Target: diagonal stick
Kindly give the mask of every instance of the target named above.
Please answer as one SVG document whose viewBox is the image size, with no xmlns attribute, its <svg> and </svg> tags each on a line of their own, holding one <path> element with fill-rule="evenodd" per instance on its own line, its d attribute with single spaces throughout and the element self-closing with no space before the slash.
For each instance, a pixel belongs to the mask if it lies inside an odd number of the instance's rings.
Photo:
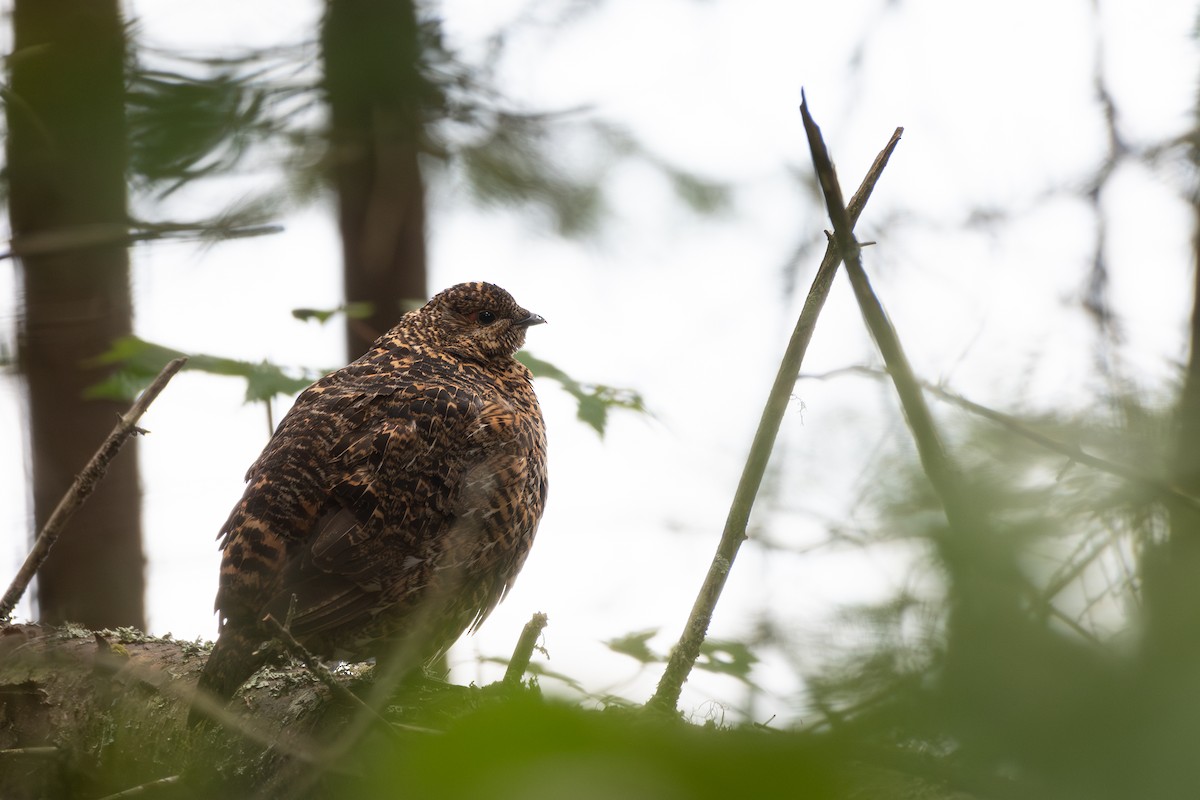
<svg viewBox="0 0 1200 800">
<path fill-rule="evenodd" d="M 810 114 L 802 92 L 801 112 L 815 168 L 834 229 L 834 239 L 867 326 L 891 376 L 916 445 L 922 466 L 941 502 L 951 529 L 963 533 L 970 532 L 983 533 L 984 522 L 965 497 L 958 474 L 946 453 L 919 384 L 891 323 L 871 285 L 862 265 L 860 247 L 853 234 L 853 222 L 843 201 L 835 170 L 818 127 Z"/>
<path fill-rule="evenodd" d="M 26 559 L 0 602 L 0 621 L 9 619 L 32 579 L 45 560 L 68 522 L 90 496 L 106 472 L 110 463 L 130 436 L 143 432 L 136 424 L 172 378 L 187 362 L 186 356 L 169 362 L 118 423 L 82 471 L 78 475 L 43 527 Z"/>
<path fill-rule="evenodd" d="M 838 248 L 830 242 L 810 289 L 775 378 L 729 511 L 720 542 L 679 641 L 672 650 L 666 667 L 654 694 L 646 704 L 648 708 L 672 712 L 676 709 L 681 690 L 697 658 L 730 569 L 746 533 L 749 517 L 805 354 L 840 261 Z M 902 135 L 903 128 L 897 128 L 883 150 L 879 153 L 851 202 L 849 210 L 843 209 L 852 221 L 857 219 Z"/>
</svg>

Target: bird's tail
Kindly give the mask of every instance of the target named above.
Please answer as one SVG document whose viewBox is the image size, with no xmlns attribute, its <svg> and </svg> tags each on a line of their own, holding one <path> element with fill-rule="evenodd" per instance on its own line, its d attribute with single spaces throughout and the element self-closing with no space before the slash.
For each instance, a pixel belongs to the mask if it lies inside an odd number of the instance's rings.
<svg viewBox="0 0 1200 800">
<path fill-rule="evenodd" d="M 216 706 L 224 706 L 237 690 L 266 660 L 266 655 L 258 652 L 263 639 L 262 635 L 253 629 L 227 627 L 220 635 L 199 678 L 196 696 L 189 711 L 188 726 L 194 727 L 201 721 L 210 717 L 206 710 Z"/>
</svg>

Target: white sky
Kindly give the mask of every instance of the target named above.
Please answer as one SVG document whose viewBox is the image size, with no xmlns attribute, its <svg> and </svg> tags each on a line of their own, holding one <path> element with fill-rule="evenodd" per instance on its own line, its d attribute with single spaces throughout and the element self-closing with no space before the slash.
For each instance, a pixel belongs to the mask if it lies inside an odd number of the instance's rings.
<svg viewBox="0 0 1200 800">
<path fill-rule="evenodd" d="M 648 148 L 677 164 L 738 186 L 736 209 L 727 217 L 700 220 L 673 205 L 665 185 L 645 167 L 617 166 L 611 177 L 613 219 L 600 238 L 585 245 L 558 240 L 516 217 L 465 210 L 451 186 L 438 191 L 431 227 L 431 288 L 482 278 L 501 284 L 552 323 L 531 333 L 529 349 L 580 379 L 638 388 L 654 411 L 654 420 L 617 414 L 604 441 L 575 421 L 572 401 L 551 382 L 538 384 L 551 436 L 551 498 L 538 541 L 515 590 L 479 633 L 459 646 L 460 680 L 492 680 L 495 671 L 476 672 L 473 655 L 506 656 L 532 611 L 548 612 L 549 668 L 577 678 L 591 690 L 645 699 L 659 673 L 607 652 L 601 641 L 647 627 L 663 629 L 653 645 L 664 651 L 678 634 L 717 540 L 751 435 L 802 298 L 785 294 L 782 265 L 798 243 L 820 241 L 827 222 L 806 205 L 790 170 L 809 163 L 797 108 L 803 85 L 849 194 L 897 124 L 907 131 L 858 230 L 870 247 L 867 266 L 919 373 L 998 408 L 1087 407 L 1100 385 L 1092 372 L 1093 330 L 1078 307 L 1095 223 L 1082 203 L 1047 192 L 1078 187 L 1104 150 L 1104 130 L 1090 81 L 1098 27 L 1089 2 L 773 2 L 769 0 L 612 0 L 565 31 L 531 27 L 516 39 L 500 76 L 503 89 L 531 109 L 593 105 L 601 117 L 626 125 Z M 138 335 L 182 349 L 314 367 L 341 363 L 339 330 L 294 322 L 289 310 L 339 303 L 338 246 L 331 213 L 321 205 L 286 220 L 285 234 L 204 249 L 164 243 L 134 251 Z M 263 410 L 242 405 L 243 384 L 186 373 L 171 384 L 144 420 L 153 435 L 142 439 L 151 631 L 189 638 L 215 635 L 216 531 L 242 491 L 242 476 L 267 437 Z M 1188 173 L 1180 166 L 1155 173 L 1124 168 L 1107 191 L 1114 304 L 1127 329 L 1126 369 L 1149 392 L 1161 391 L 1183 351 L 1190 269 L 1188 212 L 1175 196 Z M 848 501 L 875 449 L 905 436 L 889 394 L 870 383 L 848 380 L 800 383 L 782 434 L 788 454 L 772 479 L 780 500 L 752 521 L 770 540 L 798 547 L 824 538 L 822 518 L 851 519 Z M 1105 76 L 1120 110 L 1120 132 L 1134 145 L 1161 141 L 1188 128 L 1198 73 L 1193 2 L 1101 2 Z M 893 552 L 768 552 L 751 541 L 743 550 L 713 624 L 713 636 L 737 637 L 766 613 L 797 637 L 825 632 L 838 603 L 883 597 L 904 580 Z M 317 3 L 132 2 L 150 42 L 193 49 L 293 41 L 313 30 Z M 25 552 L 27 482 L 16 380 L 7 375 L 0 385 L 1 575 L 10 575 Z M 871 348 L 846 284 L 838 282 L 810 349 L 806 373 L 872 361 Z M 525 4 L 456 0 L 442 4 L 447 31 L 469 51 Z M 772 693 L 756 701 L 755 717 L 798 718 L 797 681 L 776 658 L 757 675 Z M 742 704 L 744 689 L 698 674 L 688 685 L 683 708 L 705 715 L 719 702 Z M 989 233 L 961 229 L 975 207 L 1015 208 L 1017 218 Z M 0 321 L 10 348 L 16 311 L 13 273 L 0 271 Z M 820 252 L 814 247 L 797 280 L 806 289 Z"/>
</svg>

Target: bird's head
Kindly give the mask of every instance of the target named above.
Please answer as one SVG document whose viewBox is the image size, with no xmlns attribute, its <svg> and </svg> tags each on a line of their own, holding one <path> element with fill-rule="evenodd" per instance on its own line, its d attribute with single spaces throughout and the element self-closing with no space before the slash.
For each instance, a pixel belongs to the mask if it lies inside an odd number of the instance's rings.
<svg viewBox="0 0 1200 800">
<path fill-rule="evenodd" d="M 545 323 L 545 319 L 520 307 L 507 291 L 490 283 L 474 282 L 458 284 L 439 293 L 417 312 L 436 345 L 461 357 L 479 361 L 488 361 L 510 357 L 523 346 L 528 326 Z"/>
</svg>

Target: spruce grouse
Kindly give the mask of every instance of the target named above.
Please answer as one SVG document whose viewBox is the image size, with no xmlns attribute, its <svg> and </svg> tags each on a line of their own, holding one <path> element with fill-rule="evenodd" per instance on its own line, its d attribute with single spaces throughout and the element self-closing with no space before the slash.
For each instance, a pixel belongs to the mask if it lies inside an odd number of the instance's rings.
<svg viewBox="0 0 1200 800">
<path fill-rule="evenodd" d="M 355 659 L 386 655 L 400 640 L 417 651 L 411 663 L 422 663 L 446 650 L 464 631 L 477 627 L 506 594 L 529 552 L 547 498 L 546 441 L 543 420 L 527 368 L 514 358 L 530 326 L 546 321 L 518 305 L 506 291 L 489 283 L 463 283 L 443 291 L 418 310 L 409 313 L 355 362 L 322 378 L 302 393 L 246 476 L 248 487 L 220 533 L 223 555 L 216 603 L 221 631 L 198 686 L 224 702 L 262 665 L 260 622 L 268 613 L 283 621 L 291 608 L 290 632 L 311 651 L 327 657 Z M 192 722 L 204 716 L 194 708 Z"/>
</svg>

